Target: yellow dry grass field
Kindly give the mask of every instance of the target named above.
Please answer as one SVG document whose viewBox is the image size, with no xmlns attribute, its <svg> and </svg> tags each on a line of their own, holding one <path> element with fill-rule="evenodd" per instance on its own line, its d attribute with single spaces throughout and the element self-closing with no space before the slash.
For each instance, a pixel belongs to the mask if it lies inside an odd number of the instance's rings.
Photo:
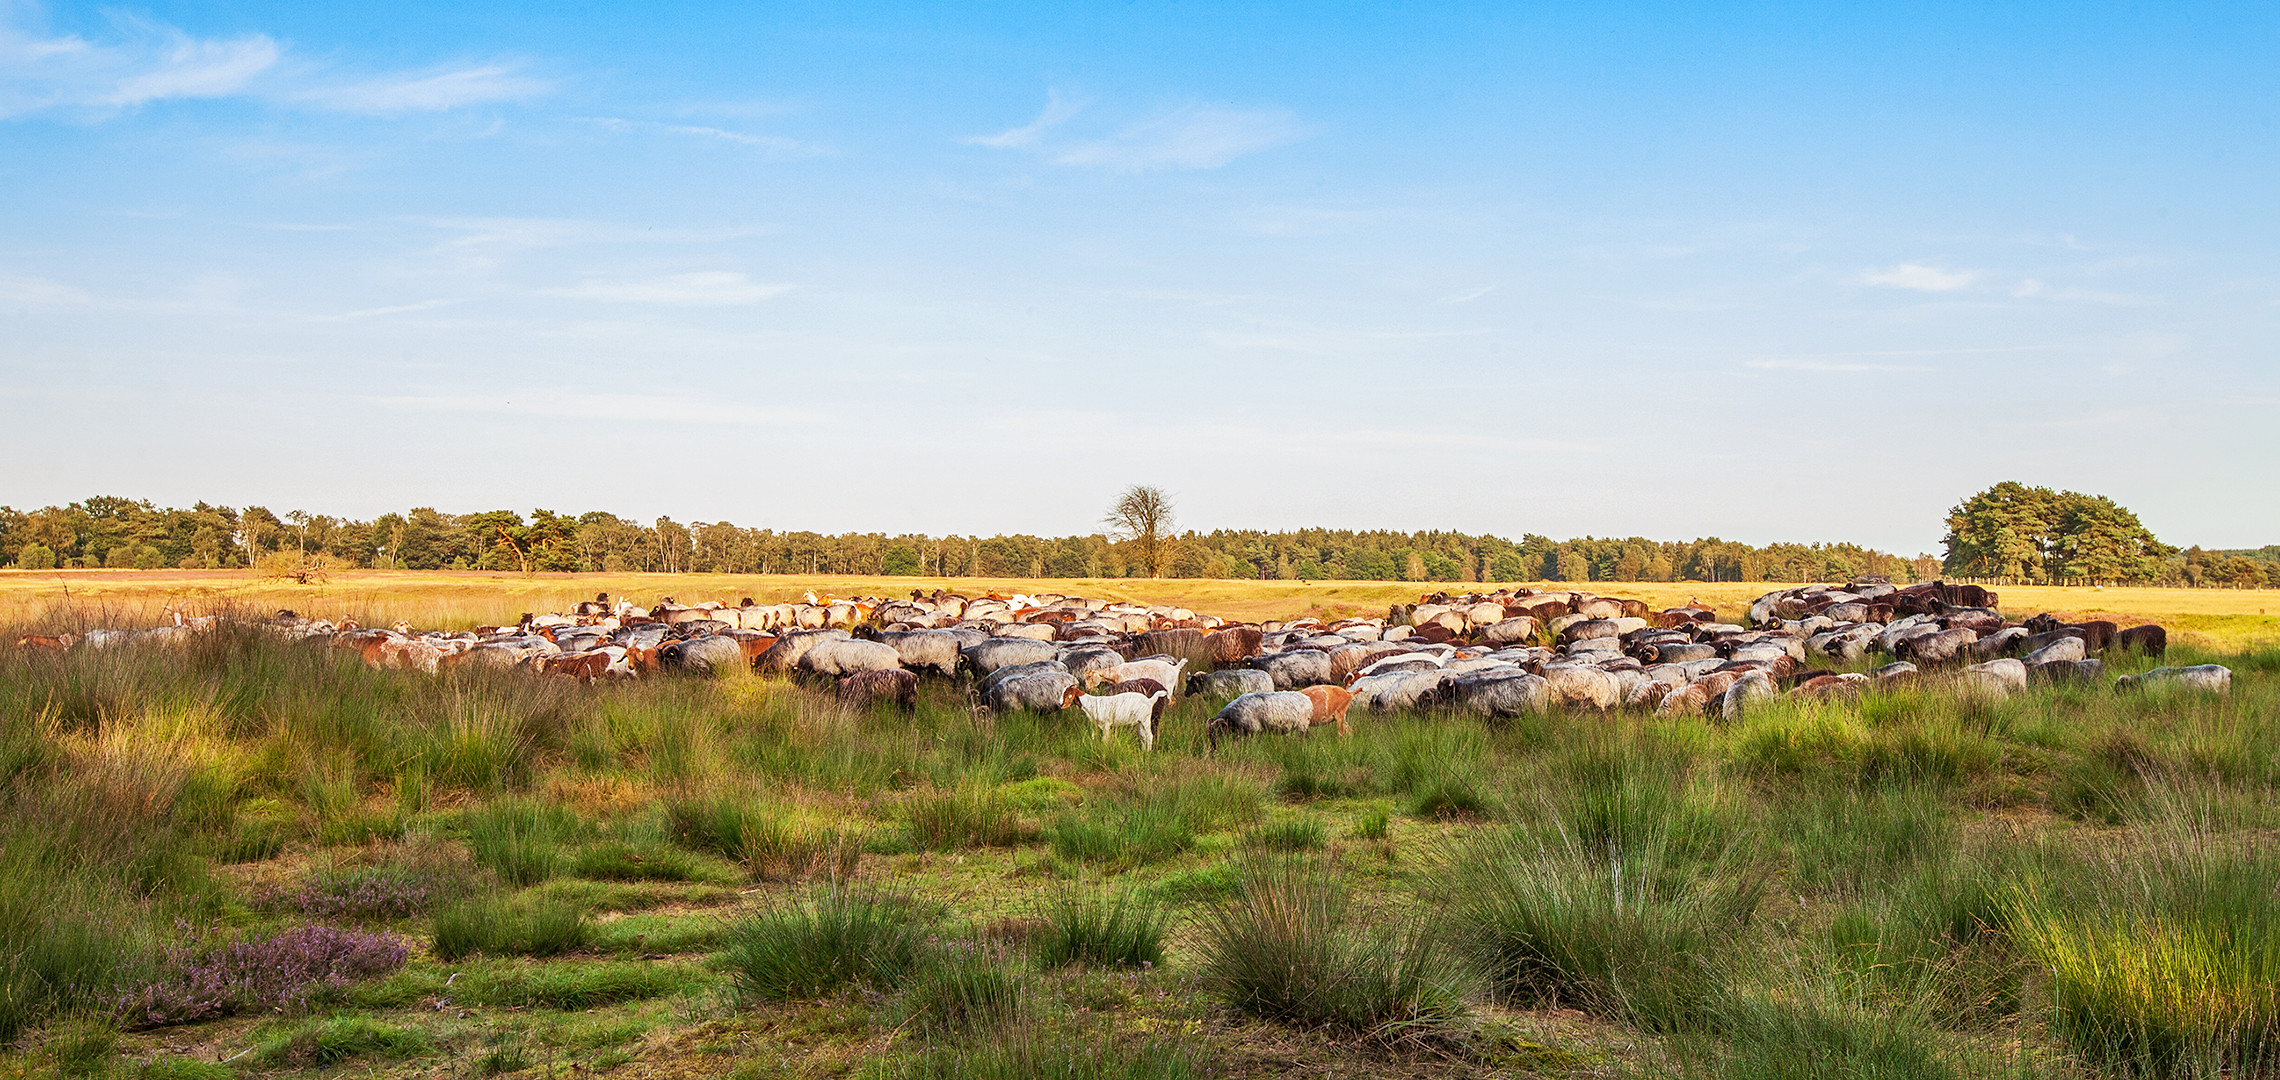
<svg viewBox="0 0 2280 1080">
<path fill-rule="evenodd" d="M 523 612 L 556 610 L 603 592 L 645 603 L 667 595 L 687 604 L 707 600 L 777 602 L 813 592 L 820 596 L 905 595 L 911 590 L 1049 592 L 1185 606 L 1207 614 L 1248 619 L 1382 614 L 1388 605 L 1441 589 L 1458 594 L 1481 586 L 1461 583 L 1362 581 L 1299 582 L 1198 579 L 1032 579 L 683 574 L 520 574 L 440 571 L 349 571 L 323 584 L 301 585 L 240 571 L 0 571 L 0 627 L 130 626 L 156 624 L 169 604 L 198 613 L 225 607 L 264 613 L 285 607 L 314 617 L 353 617 L 369 626 L 402 619 L 422 628 L 457 629 L 512 622 Z M 2124 624 L 2157 622 L 2169 628 L 2175 641 L 2228 651 L 2280 645 L 2280 590 L 2011 586 L 1998 589 L 2005 613 L 2017 618 L 2047 610 L 2069 618 L 2107 618 Z M 1583 588 L 1607 595 L 1635 597 L 1658 607 L 1698 601 L 1736 618 L 1751 599 L 1788 584 L 1764 582 L 1535 583 L 1546 589 Z"/>
</svg>

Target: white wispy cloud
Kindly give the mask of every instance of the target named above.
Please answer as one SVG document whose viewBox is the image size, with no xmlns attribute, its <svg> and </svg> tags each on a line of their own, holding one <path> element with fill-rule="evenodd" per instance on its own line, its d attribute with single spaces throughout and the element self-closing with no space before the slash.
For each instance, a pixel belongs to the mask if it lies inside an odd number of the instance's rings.
<svg viewBox="0 0 2280 1080">
<path fill-rule="evenodd" d="M 1909 262 L 1886 268 L 1865 270 L 1861 276 L 1862 281 L 1871 285 L 1931 292 L 1946 292 L 1966 288 L 1981 277 L 1979 271 L 1949 270 L 1921 263 Z"/>
<path fill-rule="evenodd" d="M 1437 302 L 1447 305 L 1454 305 L 1468 303 L 1484 296 L 1495 290 L 1497 286 L 1491 285 L 1468 290 L 1442 298 Z"/>
<path fill-rule="evenodd" d="M 50 36 L 24 26 L 17 20 L 29 10 L 12 6 L 0 7 L 0 118 L 59 108 L 114 112 L 164 99 L 225 97 L 243 92 L 254 79 L 276 65 L 282 51 L 274 40 L 261 33 L 226 39 L 194 37 L 177 29 L 138 19 L 118 19 L 119 39 L 99 44 L 74 35 Z"/>
<path fill-rule="evenodd" d="M 577 286 L 543 291 L 544 295 L 602 302 L 697 307 L 739 306 L 755 303 L 780 295 L 790 289 L 791 285 L 756 281 L 741 273 L 721 271 L 703 271 L 636 280 L 589 280 Z"/>
<path fill-rule="evenodd" d="M 1121 171 L 1145 171 L 1174 168 L 1196 169 L 1217 168 L 1244 156 L 1298 141 L 1308 133 L 1292 112 L 1278 108 L 1243 110 L 1190 105 L 1132 125 L 1104 138 L 1077 144 L 1052 156 L 1060 164 L 1104 167 Z"/>
<path fill-rule="evenodd" d="M 1898 364 L 1853 360 L 1798 358 L 1763 358 L 1745 362 L 1746 367 L 1762 370 L 1783 370 L 1830 373 L 1876 373 L 1919 372 L 1929 370 L 1925 365 Z"/>
<path fill-rule="evenodd" d="M 723 142 L 755 148 L 781 159 L 794 159 L 826 156 L 834 152 L 829 148 L 783 136 L 749 133 L 707 126 L 674 124 L 609 117 L 583 117 L 582 121 L 613 131 L 624 132 L 649 131 Z"/>
<path fill-rule="evenodd" d="M 0 306 L 12 310 L 50 310 L 84 307 L 94 302 L 93 296 L 81 289 L 40 277 L 0 273 Z"/>
<path fill-rule="evenodd" d="M 298 99 L 338 111 L 385 115 L 413 112 L 439 112 L 468 106 L 524 100 L 546 94 L 552 87 L 550 82 L 526 75 L 511 65 L 496 64 L 399 74 L 364 80 L 312 87 L 298 92 Z"/>
<path fill-rule="evenodd" d="M 380 405 L 424 411 L 515 415 L 584 420 L 657 421 L 701 419 L 718 423 L 771 424 L 814 416 L 797 410 L 769 409 L 732 401 L 637 394 L 582 394 L 527 389 L 502 391 L 495 395 L 384 396 L 364 399 Z"/>
<path fill-rule="evenodd" d="M 0 2 L 0 119 L 56 111 L 85 118 L 98 118 L 169 100 L 247 98 L 333 110 L 380 114 L 437 111 L 530 98 L 547 92 L 551 85 L 506 64 L 443 67 L 425 71 L 352 77 L 309 62 L 293 63 L 285 45 L 265 33 L 207 37 L 139 17 L 113 15 L 115 33 L 100 40 L 49 32 L 32 25 L 33 7 Z"/>
<path fill-rule="evenodd" d="M 350 321 L 382 316 L 429 310 L 465 303 L 465 299 L 435 299 L 414 303 L 370 308 L 328 315 L 312 316 L 310 322 L 331 322 Z"/>
<path fill-rule="evenodd" d="M 1191 105 L 1171 109 L 1112 130 L 1072 136 L 1068 123 L 1087 108 L 1087 102 L 1071 102 L 1053 92 L 1043 112 L 1030 123 L 991 135 L 969 137 L 961 141 L 986 148 L 1033 151 L 1058 164 L 1133 172 L 1161 170 L 1219 168 L 1241 157 L 1301 140 L 1310 132 L 1288 109 L 1273 107 L 1246 109 Z"/>
<path fill-rule="evenodd" d="M 1048 91 L 1048 103 L 1038 117 L 1029 124 L 1007 130 L 994 135 L 970 137 L 961 141 L 971 144 L 1002 149 L 1026 148 L 1037 144 L 1045 135 L 1082 111 L 1090 102 L 1067 101 L 1056 91 Z"/>
</svg>

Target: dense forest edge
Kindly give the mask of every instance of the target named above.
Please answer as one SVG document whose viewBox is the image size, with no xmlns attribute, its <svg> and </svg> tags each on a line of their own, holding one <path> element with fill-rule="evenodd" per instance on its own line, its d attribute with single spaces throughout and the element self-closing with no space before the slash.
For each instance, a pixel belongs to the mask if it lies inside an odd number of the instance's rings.
<svg viewBox="0 0 2280 1080">
<path fill-rule="evenodd" d="M 30 570 L 65 568 L 216 569 L 257 567 L 279 576 L 304 576 L 336 569 L 463 569 L 520 572 L 631 572 L 1060 578 L 1174 577 L 1215 579 L 1506 582 L 1840 581 L 1869 575 L 1905 583 L 1941 576 L 2024 584 L 2094 584 L 2280 588 L 2280 546 L 2219 550 L 2166 545 L 2111 499 L 2006 482 L 1966 499 L 1949 513 L 1943 555 L 1904 556 L 1846 542 L 1751 544 L 1712 537 L 1681 541 L 1589 536 L 1558 541 L 1528 532 L 1517 539 L 1453 531 L 1217 529 L 1171 533 L 1154 575 L 1133 542 L 1102 533 L 1058 537 L 779 530 L 660 517 L 646 525 L 613 513 L 494 510 L 454 515 L 426 506 L 365 520 L 255 506 L 161 507 L 149 501 L 106 495 L 26 512 L 0 505 L 0 567 Z"/>
</svg>

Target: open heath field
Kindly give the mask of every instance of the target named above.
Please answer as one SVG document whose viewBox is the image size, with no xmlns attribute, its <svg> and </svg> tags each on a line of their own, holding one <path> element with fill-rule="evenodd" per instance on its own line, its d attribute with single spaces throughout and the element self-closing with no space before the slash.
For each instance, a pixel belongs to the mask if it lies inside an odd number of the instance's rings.
<svg viewBox="0 0 2280 1080">
<path fill-rule="evenodd" d="M 0 575 L 0 1056 L 0 1076 L 169 1080 L 287 1077 L 937 1078 L 1470 1077 L 2256 1077 L 2280 1075 L 2280 666 L 2263 592 L 2005 589 L 2002 608 L 2170 624 L 2169 664 L 2226 664 L 2229 690 L 2111 684 L 2160 661 L 2109 653 L 2103 680 L 2041 682 L 1998 696 L 1936 670 L 1840 696 L 1755 698 L 1734 714 L 1550 707 L 1495 719 L 1441 704 L 1351 712 L 1351 727 L 1206 742 L 1218 698 L 1172 700 L 1147 751 L 1128 726 L 1103 735 L 1077 711 L 977 710 L 970 677 L 922 677 L 913 707 L 848 705 L 817 675 L 671 671 L 591 684 L 516 668 L 375 669 L 350 651 L 236 618 L 175 638 L 55 651 L 11 647 L 18 633 L 155 624 L 166 607 L 473 627 L 610 593 L 647 601 L 1034 589 L 1183 605 L 1225 617 L 1374 614 L 1440 586 L 1388 582 L 1020 581 L 356 572 L 310 587 L 188 571 Z M 1731 619 L 1771 584 L 1596 585 L 1659 607 L 1699 598 Z"/>
<path fill-rule="evenodd" d="M 455 629 L 511 623 L 524 612 L 555 611 L 603 592 L 645 603 L 668 595 L 688 604 L 708 600 L 775 602 L 816 595 L 901 597 L 913 589 L 1002 594 L 1052 592 L 1153 604 L 1175 604 L 1223 617 L 1248 620 L 1383 615 L 1390 604 L 1414 602 L 1421 593 L 1473 591 L 1478 584 L 1374 581 L 1309 582 L 1196 579 L 1029 579 L 690 574 L 514 574 L 438 571 L 345 571 L 316 586 L 268 579 L 246 571 L 81 570 L 73 571 L 0 571 L 0 626 L 64 629 L 76 618 L 88 625 L 153 625 L 170 605 L 202 611 L 221 606 L 266 612 L 286 607 L 306 615 L 384 625 L 401 619 L 423 628 Z M 2048 611 L 2066 618 L 2162 623 L 2177 639 L 2210 648 L 2280 647 L 2280 592 L 2269 590 L 2010 586 L 1998 588 L 2005 614 L 2018 618 Z M 1583 587 L 1645 601 L 1657 609 L 1697 601 L 1735 618 L 1753 598 L 1788 585 L 1764 582 L 1538 582 L 1543 589 Z"/>
</svg>

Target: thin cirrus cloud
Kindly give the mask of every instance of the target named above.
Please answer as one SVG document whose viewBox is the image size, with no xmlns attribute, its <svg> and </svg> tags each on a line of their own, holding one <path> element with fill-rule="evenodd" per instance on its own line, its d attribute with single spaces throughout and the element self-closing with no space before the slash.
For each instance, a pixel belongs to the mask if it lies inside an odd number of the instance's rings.
<svg viewBox="0 0 2280 1080">
<path fill-rule="evenodd" d="M 551 85 L 504 64 L 450 67 L 356 79 L 343 78 L 310 65 L 292 63 L 287 48 L 269 35 L 256 33 L 232 37 L 198 37 L 178 28 L 139 18 L 113 17 L 117 35 L 97 42 L 74 34 L 54 34 L 27 27 L 18 20 L 31 9 L 0 4 L 0 119 L 54 112 L 95 120 L 169 100 L 255 98 L 331 110 L 384 115 L 450 109 L 531 98 L 550 91 Z"/>
<path fill-rule="evenodd" d="M 722 307 L 748 305 L 775 297 L 789 290 L 791 285 L 756 281 L 741 272 L 705 271 L 634 280 L 589 280 L 577 286 L 543 291 L 543 295 L 598 302 L 693 307 Z"/>
<path fill-rule="evenodd" d="M 1862 273 L 1862 281 L 1869 285 L 1929 292 L 1949 292 L 1965 288 L 1979 279 L 1980 272 L 1949 270 L 1921 263 L 1910 262 L 1883 269 L 1872 269 Z"/>
<path fill-rule="evenodd" d="M 1055 92 L 1040 115 L 1028 124 L 991 135 L 971 137 L 962 141 L 987 148 L 1032 151 L 1057 164 L 1130 172 L 1218 168 L 1244 156 L 1296 142 L 1311 134 L 1292 112 L 1278 107 L 1243 109 L 1196 105 L 1181 106 L 1104 133 L 1070 136 L 1068 124 L 1086 110 L 1088 103 L 1068 101 Z"/>
<path fill-rule="evenodd" d="M 582 121 L 613 132 L 628 133 L 648 131 L 718 142 L 757 149 L 774 158 L 785 160 L 826 156 L 834 152 L 827 148 L 788 137 L 742 132 L 701 125 L 683 125 L 609 117 L 583 117 Z"/>
<path fill-rule="evenodd" d="M 301 100 L 339 111 L 386 115 L 411 112 L 435 112 L 475 105 L 523 100 L 546 94 L 552 87 L 547 81 L 526 76 L 507 64 L 438 70 L 307 89 L 295 95 Z"/>
</svg>

